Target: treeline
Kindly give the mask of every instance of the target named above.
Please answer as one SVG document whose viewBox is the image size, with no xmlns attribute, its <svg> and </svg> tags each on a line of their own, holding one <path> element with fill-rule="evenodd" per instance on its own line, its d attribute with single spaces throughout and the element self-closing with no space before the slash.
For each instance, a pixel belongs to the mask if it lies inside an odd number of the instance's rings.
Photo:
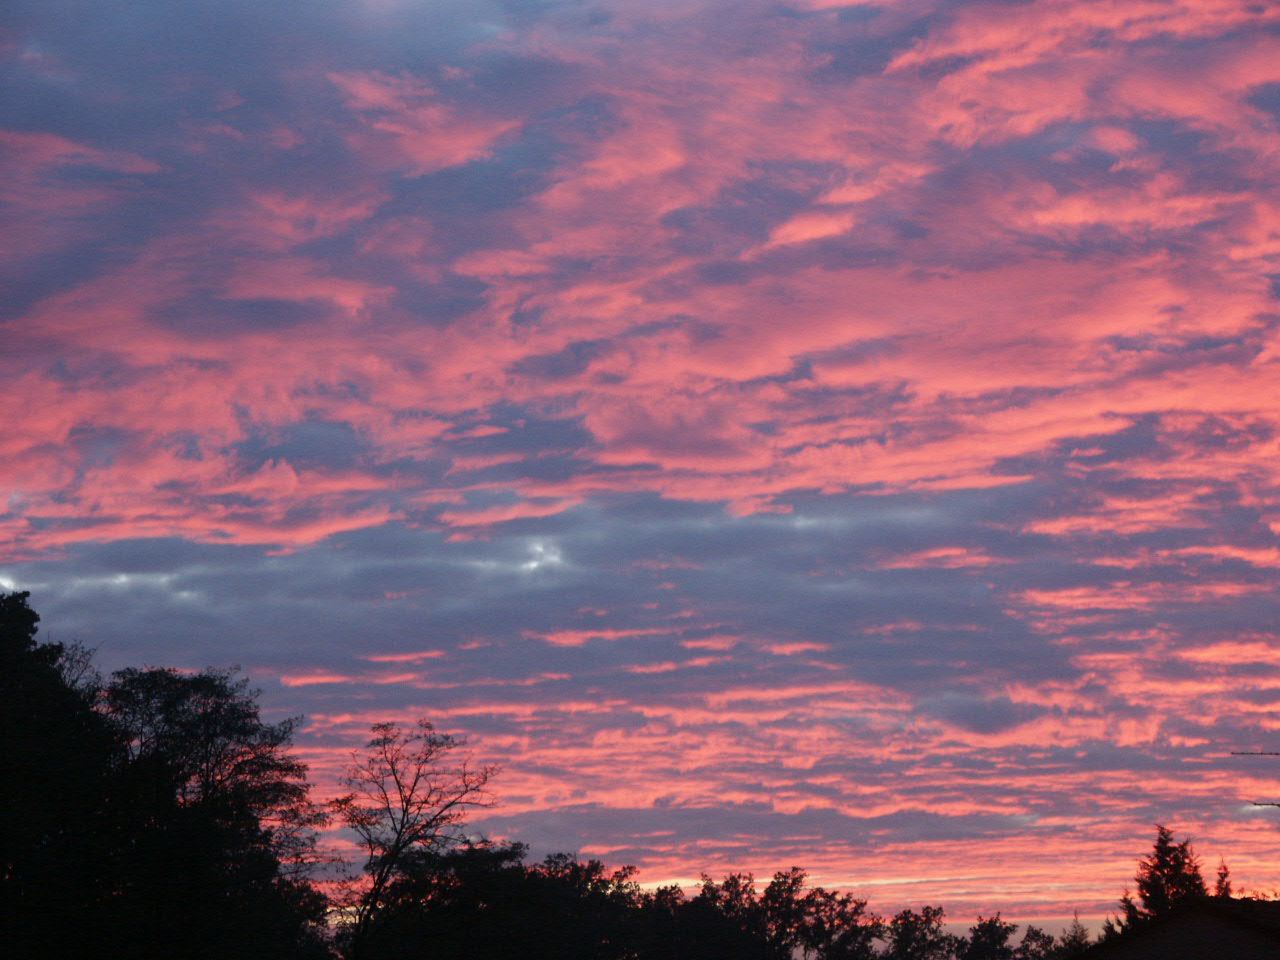
<svg viewBox="0 0 1280 960">
<path fill-rule="evenodd" d="M 531 863 L 524 845 L 470 840 L 462 830 L 469 811 L 487 803 L 492 768 L 471 766 L 460 741 L 421 722 L 412 730 L 380 723 L 345 777 L 346 795 L 323 807 L 311 802 L 305 767 L 289 750 L 296 721 L 265 723 L 246 681 L 229 672 L 128 669 L 100 678 L 83 649 L 36 641 L 38 618 L 24 593 L 0 594 L 0 746 L 5 752 L 0 790 L 0 921 L 6 957 L 108 960 L 417 960 L 794 960 L 1065 960 L 1086 950 L 1091 938 L 1078 922 L 1059 936 L 981 916 L 963 937 L 947 932 L 939 906 L 877 917 L 863 900 L 808 884 L 802 869 L 780 872 L 759 889 L 750 874 L 704 879 L 691 895 L 673 887 L 643 891 L 629 867 L 611 872 L 599 862 L 562 854 Z M 1205 894 L 1193 853 L 1160 827 L 1156 852 L 1139 869 L 1140 905 L 1126 895 L 1114 933 L 1156 915 L 1184 896 Z M 334 823 L 361 843 L 362 859 L 343 874 L 317 848 L 317 830 Z"/>
<path fill-rule="evenodd" d="M 531 864 L 521 844 L 477 844 L 415 856 L 396 877 L 379 917 L 353 955 L 381 960 L 492 958 L 595 960 L 867 960 L 1041 960 L 1075 957 L 1091 942 L 1087 931 L 1078 924 L 1059 939 L 1031 926 L 1018 941 L 1017 926 L 995 917 L 980 918 L 964 937 L 947 933 L 941 907 L 906 910 L 886 920 L 868 912 L 865 900 L 807 885 L 804 871 L 797 868 L 778 873 L 760 891 L 749 875 L 731 874 L 719 882 L 707 877 L 691 897 L 675 886 L 644 892 L 634 881 L 631 868 L 611 872 L 595 859 L 583 862 L 562 853 Z"/>
</svg>

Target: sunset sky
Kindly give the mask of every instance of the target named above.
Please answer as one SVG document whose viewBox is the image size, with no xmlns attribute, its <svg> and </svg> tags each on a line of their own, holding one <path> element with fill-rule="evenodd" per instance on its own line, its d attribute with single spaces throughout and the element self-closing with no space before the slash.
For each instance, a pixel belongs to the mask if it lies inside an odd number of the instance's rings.
<svg viewBox="0 0 1280 960">
<path fill-rule="evenodd" d="M 1244 888 L 1280 887 L 1280 815 L 1249 801 L 1280 799 L 1280 760 L 1230 756 L 1231 750 L 1280 750 L 1280 9 L 1271 0 L 871 0 L 5 0 L 0 23 L 0 587 L 31 590 L 45 639 L 83 641 L 104 667 L 241 665 L 271 717 L 306 714 L 300 744 L 322 795 L 372 721 L 426 716 L 502 767 L 485 832 L 638 867 L 645 883 L 796 865 L 887 910 L 938 902 L 960 921 L 995 909 L 1014 919 L 1101 915 L 1114 904 L 1161 822 L 1194 839 L 1209 874 L 1223 855 Z"/>
</svg>

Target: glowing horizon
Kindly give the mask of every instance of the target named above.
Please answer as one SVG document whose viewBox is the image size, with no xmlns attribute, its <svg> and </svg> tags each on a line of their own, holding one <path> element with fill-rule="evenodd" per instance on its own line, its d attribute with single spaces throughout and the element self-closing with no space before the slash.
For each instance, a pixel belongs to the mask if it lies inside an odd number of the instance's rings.
<svg viewBox="0 0 1280 960">
<path fill-rule="evenodd" d="M 1279 847 L 1275 812 L 1249 802 L 1280 798 L 1280 768 L 1230 752 L 1280 747 L 1280 576 L 1280 8 L 1234 0 L 871 0 L 545 0 L 339 0 L 147 5 L 14 0 L 0 19 L 0 61 L 11 96 L 0 104 L 0 411 L 0 587 L 31 590 L 47 637 L 97 646 L 103 666 L 242 664 L 275 714 L 307 714 L 301 745 L 321 792 L 372 721 L 426 716 L 502 767 L 498 805 L 476 824 L 495 834 L 640 867 L 642 880 L 803 866 L 817 883 L 850 888 L 879 911 L 939 902 L 958 923 L 999 909 L 1007 917 L 1095 917 L 1113 906 L 1159 821 L 1194 839 L 1209 874 L 1223 856 L 1244 888 L 1271 889 Z"/>
</svg>

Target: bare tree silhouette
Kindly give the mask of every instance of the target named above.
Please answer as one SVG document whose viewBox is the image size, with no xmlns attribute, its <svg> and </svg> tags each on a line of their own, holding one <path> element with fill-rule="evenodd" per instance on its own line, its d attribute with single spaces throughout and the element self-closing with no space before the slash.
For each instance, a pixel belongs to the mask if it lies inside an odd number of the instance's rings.
<svg viewBox="0 0 1280 960">
<path fill-rule="evenodd" d="M 407 856 L 416 851 L 437 851 L 455 844 L 463 838 L 458 828 L 471 809 L 491 804 L 487 786 L 497 767 L 491 765 L 473 766 L 465 755 L 456 757 L 466 740 L 436 731 L 430 722 L 421 718 L 409 732 L 391 722 L 375 724 L 364 755 L 355 754 L 343 782 L 350 792 L 331 803 L 335 813 L 358 837 L 364 849 L 366 879 L 351 903 L 353 918 L 348 931 L 348 956 L 358 958 L 369 931 L 384 906 L 388 886 L 404 866 Z"/>
</svg>

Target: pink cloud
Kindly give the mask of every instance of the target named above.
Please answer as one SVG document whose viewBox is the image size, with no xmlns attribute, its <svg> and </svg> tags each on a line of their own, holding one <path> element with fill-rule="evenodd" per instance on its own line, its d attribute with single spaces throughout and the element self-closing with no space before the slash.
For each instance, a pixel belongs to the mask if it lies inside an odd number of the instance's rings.
<svg viewBox="0 0 1280 960">
<path fill-rule="evenodd" d="M 433 87 L 408 74 L 394 75 L 374 71 L 331 73 L 328 78 L 340 91 L 348 108 L 361 119 L 364 125 L 349 134 L 352 145 L 374 166 L 385 166 L 393 158 L 407 165 L 412 174 L 419 175 L 454 166 L 487 156 L 498 138 L 519 126 L 518 120 L 461 116 L 437 95 Z"/>
</svg>

